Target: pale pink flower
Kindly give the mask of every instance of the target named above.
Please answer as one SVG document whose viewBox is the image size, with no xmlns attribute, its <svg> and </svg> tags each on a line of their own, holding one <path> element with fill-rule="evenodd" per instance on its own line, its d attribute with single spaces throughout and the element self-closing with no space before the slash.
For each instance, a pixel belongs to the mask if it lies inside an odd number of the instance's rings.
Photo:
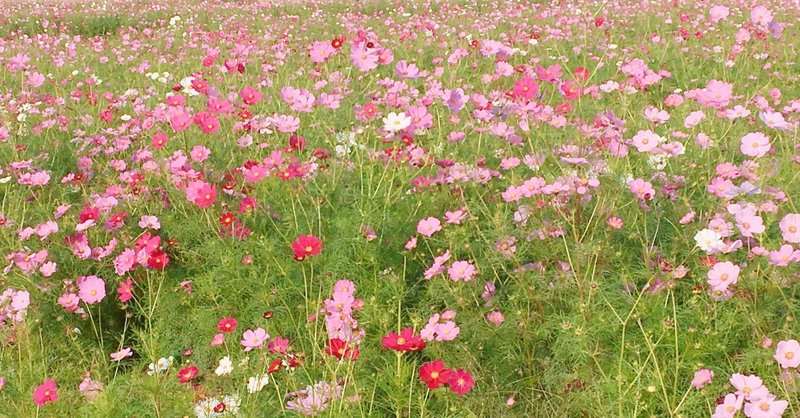
<svg viewBox="0 0 800 418">
<path fill-rule="evenodd" d="M 737 283 L 740 270 L 739 266 L 727 261 L 716 263 L 708 273 L 708 284 L 716 291 L 726 291 L 729 285 Z"/>
<path fill-rule="evenodd" d="M 740 149 L 742 153 L 748 156 L 755 157 L 757 158 L 766 155 L 771 149 L 769 138 L 762 133 L 758 132 L 753 132 L 742 137 Z"/>
<path fill-rule="evenodd" d="M 111 359 L 118 362 L 123 360 L 124 359 L 133 355 L 133 351 L 130 347 L 126 347 L 116 352 L 110 354 Z"/>
<path fill-rule="evenodd" d="M 800 214 L 790 213 L 783 217 L 779 224 L 783 239 L 788 242 L 793 243 L 800 243 Z"/>
<path fill-rule="evenodd" d="M 792 340 L 778 342 L 776 349 L 776 353 L 774 357 L 783 368 L 795 368 L 800 367 L 800 344 L 797 340 L 791 339 Z"/>
<path fill-rule="evenodd" d="M 246 330 L 243 335 L 243 339 L 241 340 L 241 344 L 245 347 L 245 351 L 250 351 L 255 348 L 260 349 L 269 336 L 264 329 L 259 327 L 255 330 Z"/>
</svg>

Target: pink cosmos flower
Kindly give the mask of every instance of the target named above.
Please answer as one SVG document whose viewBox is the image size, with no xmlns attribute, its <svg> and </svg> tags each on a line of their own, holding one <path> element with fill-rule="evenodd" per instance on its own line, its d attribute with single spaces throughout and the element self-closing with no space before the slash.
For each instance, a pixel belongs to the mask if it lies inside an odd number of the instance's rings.
<svg viewBox="0 0 800 418">
<path fill-rule="evenodd" d="M 105 286 L 105 282 L 99 277 L 93 275 L 91 276 L 81 276 L 76 280 L 79 290 L 78 295 L 82 301 L 88 304 L 92 304 L 100 302 L 106 295 Z"/>
<path fill-rule="evenodd" d="M 712 418 L 733 418 L 737 412 L 741 409 L 744 399 L 734 394 L 727 394 L 724 398 L 723 402 L 717 405 L 715 411 L 712 415 Z"/>
<path fill-rule="evenodd" d="M 316 41 L 310 46 L 309 51 L 310 57 L 313 63 L 321 63 L 325 61 L 332 55 L 336 52 L 336 49 L 332 46 L 330 42 L 320 41 Z"/>
<path fill-rule="evenodd" d="M 773 19 L 773 15 L 771 11 L 765 6 L 760 5 L 755 7 L 751 10 L 750 17 L 752 22 L 758 25 L 767 26 Z"/>
<path fill-rule="evenodd" d="M 783 115 L 778 112 L 767 111 L 759 113 L 759 119 L 763 122 L 769 127 L 773 129 L 782 130 L 788 130 L 792 128 L 792 124 L 786 121 Z"/>
<path fill-rule="evenodd" d="M 447 223 L 459 225 L 466 217 L 466 213 L 462 210 L 457 210 L 452 212 L 450 211 L 445 212 L 445 216 Z"/>
<path fill-rule="evenodd" d="M 492 311 L 487 314 L 487 319 L 488 321 L 496 326 L 500 326 L 503 323 L 505 319 L 503 314 L 499 311 Z"/>
<path fill-rule="evenodd" d="M 58 303 L 68 312 L 75 312 L 79 307 L 80 299 L 77 294 L 71 293 L 61 295 L 58 299 Z"/>
<path fill-rule="evenodd" d="M 778 266 L 785 267 L 789 265 L 789 263 L 795 263 L 800 261 L 800 250 L 795 250 L 792 246 L 788 244 L 783 244 L 778 251 L 769 251 L 769 263 Z"/>
<path fill-rule="evenodd" d="M 118 362 L 133 355 L 133 351 L 130 347 L 126 347 L 116 352 L 110 354 L 111 359 Z"/>
<path fill-rule="evenodd" d="M 641 130 L 635 135 L 632 140 L 633 144 L 639 152 L 650 152 L 656 149 L 661 143 L 665 142 L 664 138 L 661 137 L 653 132 L 649 130 Z"/>
<path fill-rule="evenodd" d="M 764 388 L 762 380 L 758 376 L 752 375 L 744 375 L 736 373 L 730 377 L 730 382 L 737 390 L 735 395 L 743 396 L 746 400 L 750 399 L 750 395 Z"/>
<path fill-rule="evenodd" d="M 212 346 L 219 346 L 223 344 L 225 339 L 225 337 L 223 333 L 218 333 L 214 335 L 210 344 Z"/>
<path fill-rule="evenodd" d="M 440 220 L 435 217 L 429 217 L 419 221 L 417 227 L 417 232 L 426 237 L 430 237 L 442 229 Z"/>
<path fill-rule="evenodd" d="M 751 237 L 755 234 L 759 234 L 765 232 L 765 227 L 763 224 L 763 220 L 760 216 L 756 215 L 754 211 L 742 211 L 736 215 L 737 226 L 744 237 Z"/>
<path fill-rule="evenodd" d="M 134 284 L 133 279 L 129 277 L 125 281 L 121 281 L 118 286 L 117 290 L 118 296 L 118 300 L 123 303 L 127 303 L 129 301 L 134 297 L 132 293 L 134 288 Z"/>
<path fill-rule="evenodd" d="M 161 226 L 158 217 L 150 215 L 143 215 L 140 219 L 138 226 L 142 228 L 149 229 L 158 230 Z"/>
<path fill-rule="evenodd" d="M 716 291 L 726 291 L 729 285 L 737 283 L 740 270 L 738 266 L 728 261 L 724 262 L 716 263 L 708 273 L 708 284 Z"/>
<path fill-rule="evenodd" d="M 800 367 L 800 344 L 797 340 L 791 339 L 792 340 L 778 342 L 776 349 L 776 353 L 774 357 L 784 369 L 789 368 L 795 368 Z"/>
<path fill-rule="evenodd" d="M 131 249 L 126 249 L 116 257 L 113 262 L 115 271 L 119 276 L 123 276 L 128 272 L 133 269 L 137 261 L 136 252 Z"/>
<path fill-rule="evenodd" d="M 260 92 L 254 88 L 249 86 L 245 86 L 240 92 L 240 96 L 245 104 L 249 106 L 256 104 L 260 100 L 262 96 Z"/>
<path fill-rule="evenodd" d="M 730 13 L 729 7 L 722 5 L 716 5 L 711 7 L 709 11 L 710 19 L 711 23 L 717 23 L 722 20 L 728 17 Z"/>
<path fill-rule="evenodd" d="M 743 154 L 756 158 L 764 156 L 770 151 L 771 147 L 770 142 L 768 137 L 762 133 L 758 132 L 749 133 L 743 137 L 742 136 L 740 149 Z"/>
<path fill-rule="evenodd" d="M 695 98 L 701 105 L 719 109 L 728 106 L 733 96 L 733 85 L 731 84 L 716 80 L 710 80 L 704 89 L 697 91 Z"/>
<path fill-rule="evenodd" d="M 379 56 L 375 50 L 371 48 L 367 48 L 365 42 L 360 42 L 351 48 L 351 52 L 350 57 L 352 62 L 356 67 L 359 70 L 363 72 L 367 72 L 378 67 Z"/>
<path fill-rule="evenodd" d="M 745 415 L 750 418 L 778 418 L 782 417 L 784 412 L 788 406 L 788 401 L 784 400 L 776 400 L 775 396 L 767 393 L 763 396 L 758 398 L 751 398 L 751 402 L 744 405 Z"/>
<path fill-rule="evenodd" d="M 57 389 L 57 385 L 55 381 L 51 379 L 46 380 L 34 390 L 33 395 L 34 401 L 37 406 L 42 406 L 47 403 L 56 401 L 59 397 Z"/>
<path fill-rule="evenodd" d="M 456 281 L 461 281 L 459 280 L 467 281 L 472 280 L 473 276 L 475 273 L 475 268 L 470 262 L 466 261 L 456 261 L 448 268 L 448 274 L 451 280 Z"/>
<path fill-rule="evenodd" d="M 644 179 L 637 179 L 631 180 L 628 184 L 629 190 L 634 194 L 637 199 L 644 200 L 651 200 L 655 194 L 655 191 L 651 183 L 643 180 Z"/>
<path fill-rule="evenodd" d="M 204 208 L 213 204 L 216 198 L 216 187 L 203 181 L 193 181 L 186 187 L 185 191 L 187 199 L 195 203 L 199 207 Z"/>
<path fill-rule="evenodd" d="M 712 379 L 713 379 L 714 375 L 713 371 L 706 369 L 701 369 L 694 373 L 694 377 L 691 383 L 695 388 L 700 389 L 711 383 Z"/>
<path fill-rule="evenodd" d="M 437 324 L 434 331 L 436 335 L 435 340 L 438 341 L 451 341 L 456 338 L 460 331 L 460 328 L 456 325 L 454 321 L 448 321 L 441 324 Z"/>
<path fill-rule="evenodd" d="M 202 162 L 206 160 L 210 155 L 210 151 L 207 147 L 200 145 L 196 145 L 198 146 L 193 147 L 190 153 L 191 158 L 196 162 Z"/>
<path fill-rule="evenodd" d="M 245 351 L 250 351 L 255 348 L 260 349 L 269 337 L 269 336 L 264 329 L 259 327 L 255 330 L 246 330 L 243 335 L 243 339 L 241 340 L 241 344 L 245 347 Z"/>
<path fill-rule="evenodd" d="M 800 243 L 800 214 L 790 213 L 783 217 L 779 224 L 783 239 L 787 242 L 794 243 Z"/>
</svg>

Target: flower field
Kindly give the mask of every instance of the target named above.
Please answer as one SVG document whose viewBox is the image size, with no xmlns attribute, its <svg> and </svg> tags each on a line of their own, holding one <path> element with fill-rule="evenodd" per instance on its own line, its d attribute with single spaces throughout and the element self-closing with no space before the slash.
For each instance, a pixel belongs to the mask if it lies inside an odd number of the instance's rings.
<svg viewBox="0 0 800 418">
<path fill-rule="evenodd" d="M 0 0 L 0 293 L 0 417 L 711 417 L 800 418 L 800 4 L 793 1 L 609 0 L 605 1 L 447 0 L 282 1 L 250 0 Z"/>
</svg>

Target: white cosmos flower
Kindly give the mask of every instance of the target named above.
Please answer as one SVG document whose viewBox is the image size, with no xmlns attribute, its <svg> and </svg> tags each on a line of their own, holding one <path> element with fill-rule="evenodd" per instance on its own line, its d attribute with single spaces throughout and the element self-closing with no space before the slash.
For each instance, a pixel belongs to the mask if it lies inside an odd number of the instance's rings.
<svg viewBox="0 0 800 418">
<path fill-rule="evenodd" d="M 233 366 L 232 362 L 228 356 L 226 356 L 219 360 L 219 364 L 215 371 L 215 375 L 222 376 L 230 374 L 233 370 Z"/>
<path fill-rule="evenodd" d="M 384 125 L 384 129 L 390 132 L 396 132 L 401 131 L 411 125 L 411 117 L 406 116 L 404 112 L 399 113 L 391 112 L 383 119 Z"/>
<path fill-rule="evenodd" d="M 259 392 L 269 383 L 269 375 L 267 374 L 258 376 L 250 377 L 248 381 L 247 387 L 248 393 L 252 393 L 251 394 Z"/>
<path fill-rule="evenodd" d="M 703 251 L 710 252 L 716 249 L 718 249 L 724 246 L 722 239 L 721 240 L 722 236 L 718 232 L 711 229 L 703 229 L 697 233 L 694 237 L 698 247 L 702 249 Z"/>
</svg>

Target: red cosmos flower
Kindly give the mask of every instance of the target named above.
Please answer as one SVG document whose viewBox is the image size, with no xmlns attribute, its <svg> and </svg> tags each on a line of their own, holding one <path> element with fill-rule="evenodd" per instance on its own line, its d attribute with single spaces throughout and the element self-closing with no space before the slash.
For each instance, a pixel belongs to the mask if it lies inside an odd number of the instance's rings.
<svg viewBox="0 0 800 418">
<path fill-rule="evenodd" d="M 331 46 L 336 49 L 338 49 L 342 47 L 346 38 L 343 36 L 335 38 L 331 41 Z"/>
<path fill-rule="evenodd" d="M 270 364 L 267 371 L 270 375 L 271 374 L 280 370 L 283 366 L 282 360 L 280 359 L 274 359 Z"/>
<path fill-rule="evenodd" d="M 224 227 L 228 227 L 232 225 L 236 220 L 236 216 L 233 213 L 229 212 L 225 212 L 220 216 L 219 220 L 220 224 Z"/>
<path fill-rule="evenodd" d="M 305 139 L 301 137 L 296 135 L 292 135 L 289 139 L 289 147 L 294 151 L 301 151 L 305 148 L 306 144 L 306 143 Z"/>
<path fill-rule="evenodd" d="M 182 383 L 187 383 L 191 381 L 198 376 L 199 370 L 195 365 L 191 365 L 182 369 L 178 372 L 177 376 L 181 384 Z"/>
<path fill-rule="evenodd" d="M 436 361 L 424 363 L 419 369 L 420 379 L 431 389 L 436 389 L 443 385 L 448 383 L 452 370 L 444 367 L 444 362 L 440 359 L 434 360 Z"/>
<path fill-rule="evenodd" d="M 605 18 L 601 16 L 596 18 L 595 19 L 594 24 L 597 28 L 598 27 L 602 26 L 605 21 Z"/>
<path fill-rule="evenodd" d="M 240 96 L 245 104 L 250 106 L 256 104 L 262 97 L 261 93 L 257 90 L 249 86 L 245 86 L 240 92 Z"/>
<path fill-rule="evenodd" d="M 221 332 L 226 333 L 234 332 L 236 328 L 238 323 L 236 319 L 232 317 L 224 317 L 218 322 L 217 327 Z"/>
<path fill-rule="evenodd" d="M 151 252 L 147 260 L 148 267 L 154 269 L 163 270 L 169 262 L 169 258 L 167 254 L 161 250 L 158 250 Z"/>
<path fill-rule="evenodd" d="M 288 367 L 294 369 L 292 368 L 297 368 L 301 366 L 305 359 L 304 355 L 289 354 L 287 357 Z"/>
<path fill-rule="evenodd" d="M 338 338 L 334 338 L 329 340 L 328 345 L 324 352 L 329 355 L 333 356 L 341 360 L 343 358 L 351 360 L 356 360 L 359 356 L 359 351 L 357 347 L 350 348 L 346 342 Z"/>
<path fill-rule="evenodd" d="M 470 373 L 462 369 L 459 369 L 450 373 L 449 381 L 448 383 L 451 390 L 461 396 L 469 392 L 474 385 L 474 382 L 472 378 Z"/>
<path fill-rule="evenodd" d="M 291 247 L 294 252 L 294 256 L 295 260 L 300 261 L 304 260 L 308 256 L 318 255 L 321 251 L 322 247 L 322 242 L 316 237 L 312 235 L 301 235 L 291 245 Z"/>
<path fill-rule="evenodd" d="M 383 348 L 402 352 L 419 351 L 426 347 L 426 343 L 419 336 L 415 336 L 412 327 L 402 329 L 399 335 L 398 333 L 392 332 L 382 338 L 382 342 Z"/>
</svg>

